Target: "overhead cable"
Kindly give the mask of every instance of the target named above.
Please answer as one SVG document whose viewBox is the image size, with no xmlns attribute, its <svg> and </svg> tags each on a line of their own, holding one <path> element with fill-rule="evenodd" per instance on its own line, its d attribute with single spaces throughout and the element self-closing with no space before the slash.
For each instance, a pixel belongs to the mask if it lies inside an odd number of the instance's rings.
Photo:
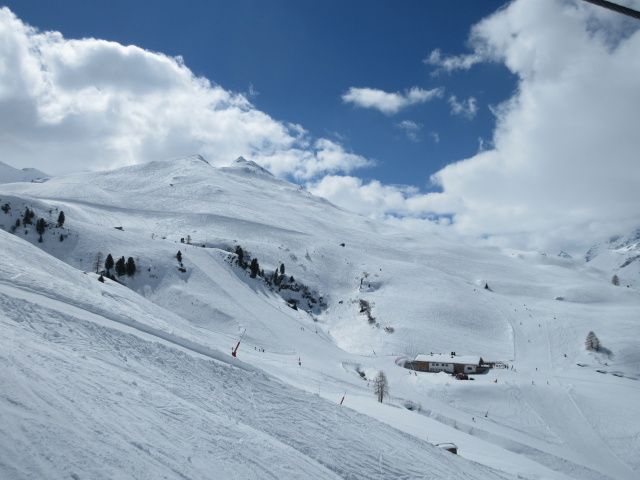
<svg viewBox="0 0 640 480">
<path fill-rule="evenodd" d="M 623 6 L 604 0 L 583 0 L 585 1 L 601 7 L 606 8 L 619 13 L 635 18 L 640 20 L 640 12 L 631 8 Z"/>
</svg>

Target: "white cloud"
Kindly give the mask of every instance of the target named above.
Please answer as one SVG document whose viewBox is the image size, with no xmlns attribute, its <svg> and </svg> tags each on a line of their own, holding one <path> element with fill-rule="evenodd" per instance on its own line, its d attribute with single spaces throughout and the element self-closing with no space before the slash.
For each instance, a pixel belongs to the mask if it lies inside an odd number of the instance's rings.
<svg viewBox="0 0 640 480">
<path fill-rule="evenodd" d="M 451 107 L 451 113 L 454 115 L 460 115 L 468 119 L 473 119 L 477 113 L 478 108 L 476 99 L 474 97 L 470 97 L 466 100 L 459 102 L 454 94 L 449 97 L 449 103 Z"/>
<path fill-rule="evenodd" d="M 417 193 L 416 187 L 385 185 L 376 180 L 364 184 L 361 179 L 350 176 L 337 176 L 327 175 L 319 181 L 307 184 L 306 188 L 312 193 L 329 199 L 336 204 L 343 205 L 355 212 L 382 219 L 392 212 L 396 213 L 409 214 L 407 198 Z"/>
<path fill-rule="evenodd" d="M 214 164 L 225 165 L 240 155 L 260 161 L 282 175 L 289 174 L 304 178 L 325 173 L 346 172 L 371 164 L 370 160 L 346 151 L 341 145 L 326 139 L 312 139 L 300 125 L 285 124 L 254 108 L 245 95 L 233 93 L 194 75 L 181 60 L 135 47 L 94 39 L 66 40 L 57 32 L 40 32 L 24 24 L 6 7 L 0 11 L 0 142 L 5 160 L 12 164 L 37 168 L 51 174 L 93 169 L 102 169 L 199 153 Z M 256 95 L 255 89 L 250 85 L 248 96 Z"/>
<path fill-rule="evenodd" d="M 476 26 L 473 32 L 474 54 L 488 61 L 502 61 L 520 80 L 515 95 L 497 109 L 497 124 L 491 149 L 446 167 L 433 177 L 443 190 L 435 199 L 440 203 L 459 205 L 455 208 L 433 208 L 437 213 L 449 213 L 455 216 L 454 227 L 459 234 L 475 236 L 488 235 L 495 244 L 517 244 L 519 248 L 559 249 L 563 240 L 581 248 L 608 236 L 617 229 L 623 231 L 640 223 L 638 211 L 640 171 L 637 161 L 640 139 L 635 132 L 640 104 L 636 79 L 640 77 L 640 31 L 636 30 L 612 43 L 611 28 L 618 29 L 624 20 L 614 18 L 596 8 L 587 8 L 574 2 L 558 2 L 534 0 L 517 0 Z"/>
<path fill-rule="evenodd" d="M 386 114 L 394 114 L 409 106 L 429 101 L 435 98 L 441 98 L 444 94 L 444 88 L 440 87 L 429 90 L 425 90 L 418 87 L 413 87 L 403 93 L 398 92 L 394 93 L 389 93 L 378 89 L 366 88 L 359 88 L 351 87 L 346 93 L 342 95 L 342 100 L 346 103 L 351 103 L 362 108 L 371 108 L 376 109 Z"/>
<path fill-rule="evenodd" d="M 407 137 L 411 140 L 415 142 L 419 142 L 421 140 L 420 133 L 422 129 L 421 125 L 415 122 L 408 120 L 404 120 L 396 124 L 396 128 L 398 128 L 404 131 Z"/>
<path fill-rule="evenodd" d="M 512 98 L 494 110 L 497 123 L 492 140 L 482 143 L 479 153 L 471 158 L 448 165 L 431 178 L 443 190 L 438 193 L 419 193 L 371 182 L 367 184 L 352 178 L 329 177 L 314 185 L 315 190 L 335 202 L 363 213 L 416 228 L 435 229 L 460 238 L 484 239 L 489 244 L 556 253 L 563 249 L 579 255 L 591 245 L 615 233 L 625 233 L 640 224 L 637 206 L 640 202 L 639 136 L 637 130 L 640 99 L 637 80 L 640 76 L 640 29 L 620 15 L 578 1 L 515 0 L 474 27 L 471 36 L 472 54 L 442 60 L 442 54 L 432 55 L 433 63 L 453 71 L 457 68 L 469 68 L 477 62 L 501 62 L 520 79 Z M 433 224 L 433 215 L 442 220 L 437 225 Z"/>
<path fill-rule="evenodd" d="M 428 57 L 422 61 L 428 65 L 433 65 L 438 67 L 432 74 L 432 76 L 436 76 L 441 72 L 451 72 L 457 70 L 468 70 L 475 65 L 483 61 L 483 56 L 479 54 L 474 54 L 455 56 L 448 55 L 443 56 L 440 49 L 434 49 Z"/>
<path fill-rule="evenodd" d="M 339 172 L 348 172 L 357 168 L 374 166 L 374 162 L 356 154 L 345 151 L 341 145 L 330 140 L 322 138 L 315 141 L 311 144 L 304 143 L 305 148 L 296 148 L 272 150 L 266 149 L 253 155 L 253 159 L 276 175 L 291 175 L 297 180 L 306 180 L 328 174 Z"/>
</svg>

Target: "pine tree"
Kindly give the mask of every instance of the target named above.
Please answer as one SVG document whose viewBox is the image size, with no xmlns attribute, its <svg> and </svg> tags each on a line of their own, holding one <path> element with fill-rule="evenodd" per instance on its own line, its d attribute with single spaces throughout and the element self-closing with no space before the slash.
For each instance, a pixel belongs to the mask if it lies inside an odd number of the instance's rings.
<svg viewBox="0 0 640 480">
<path fill-rule="evenodd" d="M 125 259 L 123 255 L 115 264 L 115 271 L 118 276 L 123 276 L 126 272 L 126 270 Z"/>
<path fill-rule="evenodd" d="M 114 268 L 114 260 L 111 254 L 108 254 L 108 255 L 105 261 L 105 269 L 107 273 L 108 274 L 110 270 Z"/>
<path fill-rule="evenodd" d="M 285 267 L 283 263 L 281 263 L 280 268 L 280 274 L 284 275 L 285 271 Z"/>
<path fill-rule="evenodd" d="M 32 219 L 34 216 L 35 215 L 34 212 L 27 207 L 25 213 L 23 217 L 23 224 L 25 225 L 32 224 Z"/>
<path fill-rule="evenodd" d="M 384 397 L 389 395 L 389 387 L 387 378 L 384 372 L 380 371 L 373 381 L 374 387 L 374 392 L 379 402 L 382 403 L 384 399 Z"/>
<path fill-rule="evenodd" d="M 136 272 L 136 266 L 133 258 L 129 257 L 126 264 L 126 274 L 129 276 L 133 276 Z"/>
<path fill-rule="evenodd" d="M 585 342 L 585 346 L 587 350 L 598 351 L 600 350 L 600 342 L 599 340 L 593 331 L 590 331 L 587 336 Z"/>
<path fill-rule="evenodd" d="M 250 265 L 250 272 L 251 270 L 250 278 L 256 278 L 260 270 L 259 264 L 256 258 L 253 258 Z"/>
<path fill-rule="evenodd" d="M 42 218 L 39 218 L 36 223 L 36 231 L 40 236 L 43 235 L 46 229 L 47 225 L 46 221 Z"/>
<path fill-rule="evenodd" d="M 237 256 L 237 263 L 242 269 L 246 268 L 246 266 L 244 260 L 244 252 L 242 248 L 238 245 L 235 250 L 235 252 Z"/>
<path fill-rule="evenodd" d="M 182 255 L 181 251 L 178 251 L 177 255 L 176 256 L 177 260 L 180 262 L 182 262 Z"/>
<path fill-rule="evenodd" d="M 613 285 L 618 286 L 620 285 L 619 277 L 618 276 L 614 274 L 611 281 Z"/>
<path fill-rule="evenodd" d="M 62 227 L 64 225 L 65 219 L 65 215 L 63 211 L 60 211 L 57 222 L 58 223 L 58 227 Z"/>
</svg>

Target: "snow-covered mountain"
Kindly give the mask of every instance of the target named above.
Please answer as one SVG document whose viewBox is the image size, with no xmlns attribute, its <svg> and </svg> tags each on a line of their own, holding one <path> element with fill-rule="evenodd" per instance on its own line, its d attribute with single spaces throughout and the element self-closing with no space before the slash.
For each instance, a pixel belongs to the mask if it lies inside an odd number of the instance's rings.
<svg viewBox="0 0 640 480">
<path fill-rule="evenodd" d="M 0 477 L 15 478 L 587 478 L 636 478 L 640 467 L 640 423 L 633 420 L 639 398 L 640 356 L 637 289 L 612 286 L 609 273 L 564 258 L 512 251 L 467 247 L 436 236 L 398 230 L 339 208 L 241 158 L 226 168 L 214 168 L 199 156 L 102 172 L 56 177 L 43 184 L 0 184 L 0 243 L 1 360 L 0 447 L 9 454 L 0 458 Z M 401 365 L 419 353 L 454 352 L 508 365 L 461 382 L 444 373 L 412 372 Z M 103 272 L 107 256 L 136 264 L 134 275 Z M 388 375 L 390 396 L 378 404 L 373 391 L 373 379 L 382 370 Z M 583 347 L 588 331 L 595 331 L 604 349 L 592 353 Z M 457 457 L 434 446 L 448 441 L 458 445 Z"/>
<path fill-rule="evenodd" d="M 25 182 L 43 182 L 50 178 L 50 176 L 36 169 L 32 168 L 17 169 L 0 161 L 0 183 Z"/>
<path fill-rule="evenodd" d="M 632 283 L 636 284 L 640 283 L 640 227 L 627 234 L 614 237 L 595 245 L 589 249 L 585 255 L 585 261 L 597 268 L 611 272 L 621 279 L 621 283 Z"/>
</svg>

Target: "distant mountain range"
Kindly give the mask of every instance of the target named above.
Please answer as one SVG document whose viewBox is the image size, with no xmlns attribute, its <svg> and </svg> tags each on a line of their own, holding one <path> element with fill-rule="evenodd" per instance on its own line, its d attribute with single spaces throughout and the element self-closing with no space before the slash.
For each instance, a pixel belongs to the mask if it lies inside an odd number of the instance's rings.
<svg viewBox="0 0 640 480">
<path fill-rule="evenodd" d="M 48 180 L 51 176 L 37 169 L 31 168 L 17 169 L 0 161 L 0 183 L 29 182 L 41 183 Z"/>
<path fill-rule="evenodd" d="M 588 250 L 584 257 L 586 262 L 593 266 L 602 270 L 614 272 L 623 278 L 628 278 L 635 281 L 640 280 L 640 227 L 625 235 L 614 237 L 595 245 Z"/>
</svg>

